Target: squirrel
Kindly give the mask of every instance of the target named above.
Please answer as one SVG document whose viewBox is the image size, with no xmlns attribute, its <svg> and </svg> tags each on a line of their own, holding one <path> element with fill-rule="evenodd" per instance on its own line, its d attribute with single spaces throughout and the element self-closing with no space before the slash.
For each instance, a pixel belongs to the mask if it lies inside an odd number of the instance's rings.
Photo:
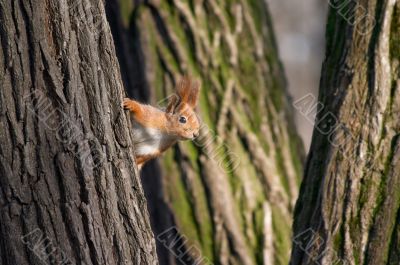
<svg viewBox="0 0 400 265">
<path fill-rule="evenodd" d="M 123 99 L 123 108 L 133 113 L 134 119 L 133 118 L 134 133 L 133 140 L 136 150 L 135 156 L 136 162 L 140 170 L 145 163 L 150 160 L 159 156 L 170 147 L 180 140 L 192 140 L 199 135 L 200 122 L 195 110 L 199 99 L 200 87 L 199 82 L 193 82 L 189 77 L 183 77 L 178 83 L 176 89 L 176 94 L 169 97 L 168 104 L 165 111 L 147 104 L 142 104 L 134 100 L 127 98 Z"/>
</svg>

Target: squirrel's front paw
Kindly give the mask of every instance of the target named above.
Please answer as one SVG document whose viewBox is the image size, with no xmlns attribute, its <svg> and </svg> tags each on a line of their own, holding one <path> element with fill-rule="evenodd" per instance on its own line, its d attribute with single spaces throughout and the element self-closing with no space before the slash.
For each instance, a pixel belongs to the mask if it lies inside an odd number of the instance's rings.
<svg viewBox="0 0 400 265">
<path fill-rule="evenodd" d="M 124 98 L 123 100 L 123 104 L 122 105 L 125 110 L 127 110 L 134 111 L 135 109 L 135 102 L 132 100 L 128 98 Z"/>
</svg>

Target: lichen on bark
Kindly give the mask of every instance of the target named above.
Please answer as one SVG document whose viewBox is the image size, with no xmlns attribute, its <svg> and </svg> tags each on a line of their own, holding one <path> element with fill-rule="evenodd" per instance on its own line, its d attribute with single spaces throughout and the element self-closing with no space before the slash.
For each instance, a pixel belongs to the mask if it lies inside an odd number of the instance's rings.
<svg viewBox="0 0 400 265">
<path fill-rule="evenodd" d="M 199 107 L 199 114 L 205 126 L 201 132 L 200 138 L 196 143 L 183 142 L 167 152 L 161 161 L 162 174 L 153 170 L 154 164 L 146 169 L 142 179 L 145 183 L 155 175 L 160 175 L 160 191 L 172 214 L 172 224 L 176 224 L 182 234 L 189 238 L 185 247 L 196 246 L 201 250 L 202 254 L 216 264 L 287 264 L 291 238 L 290 232 L 292 212 L 295 201 L 302 168 L 302 148 L 300 140 L 295 132 L 291 116 L 292 110 L 286 90 L 286 83 L 273 34 L 266 1 L 188 1 L 176 0 L 170 1 L 150 1 L 135 5 L 132 11 L 130 28 L 125 30 L 134 44 L 125 44 L 140 55 L 130 57 L 120 49 L 120 63 L 128 57 L 137 63 L 129 71 L 135 73 L 142 73 L 145 77 L 141 83 L 134 87 L 128 85 L 128 92 L 135 96 L 142 89 L 151 92 L 150 102 L 154 104 L 171 93 L 179 77 L 184 74 L 189 74 L 202 82 L 202 92 Z M 155 233 L 160 232 L 166 219 L 152 219 Z M 240 160 L 240 165 L 232 171 L 232 163 L 235 159 Z M 116 23 L 113 31 L 120 29 L 120 24 Z M 156 200 L 149 198 L 150 204 Z"/>
<path fill-rule="evenodd" d="M 306 167 L 305 174 L 295 212 L 294 231 L 295 236 L 310 229 L 319 240 L 320 244 L 311 244 L 306 247 L 294 242 L 291 264 L 306 264 L 317 261 L 321 264 L 345 263 L 350 264 L 398 264 L 399 240 L 398 230 L 400 199 L 399 191 L 400 177 L 398 173 L 400 168 L 399 134 L 400 90 L 398 45 L 399 23 L 398 13 L 400 2 L 391 0 L 385 1 L 351 1 L 346 8 L 349 19 L 345 19 L 341 8 L 331 6 L 327 26 L 327 52 L 322 71 L 319 100 L 323 106 L 318 112 L 315 129 Z M 361 20 L 367 14 L 370 21 Z M 369 24 L 372 28 L 365 28 L 371 21 L 376 23 Z M 359 29 L 369 29 L 364 32 Z"/>
</svg>

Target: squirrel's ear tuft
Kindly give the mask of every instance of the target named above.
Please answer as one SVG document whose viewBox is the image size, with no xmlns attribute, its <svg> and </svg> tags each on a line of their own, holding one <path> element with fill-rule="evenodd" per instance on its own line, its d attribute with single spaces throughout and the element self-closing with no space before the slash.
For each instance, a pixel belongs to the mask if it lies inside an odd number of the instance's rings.
<svg viewBox="0 0 400 265">
<path fill-rule="evenodd" d="M 186 76 L 182 78 L 178 84 L 177 89 L 177 93 L 182 103 L 183 102 L 188 104 L 193 108 L 195 108 L 197 104 L 199 97 L 200 88 L 200 84 L 198 81 L 192 82 L 192 80 L 188 77 Z"/>
<path fill-rule="evenodd" d="M 200 91 L 200 83 L 199 81 L 195 81 L 191 86 L 188 102 L 189 105 L 193 108 L 195 108 L 197 105 L 199 99 Z"/>
<path fill-rule="evenodd" d="M 167 113 L 172 113 L 170 114 L 174 113 L 175 109 L 177 106 L 179 102 L 179 97 L 175 94 L 174 94 L 170 96 L 168 100 L 168 104 L 165 111 Z"/>
<path fill-rule="evenodd" d="M 177 93 L 181 101 L 187 103 L 190 95 L 191 85 L 191 81 L 189 77 L 185 76 L 179 81 L 179 82 L 177 86 Z"/>
</svg>

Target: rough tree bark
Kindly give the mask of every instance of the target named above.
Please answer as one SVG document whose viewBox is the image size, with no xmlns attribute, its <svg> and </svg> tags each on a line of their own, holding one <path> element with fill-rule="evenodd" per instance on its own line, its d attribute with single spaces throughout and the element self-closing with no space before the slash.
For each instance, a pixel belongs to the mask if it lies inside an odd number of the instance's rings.
<svg viewBox="0 0 400 265">
<path fill-rule="evenodd" d="M 157 264 L 155 244 L 151 231 L 146 202 L 134 161 L 129 121 L 120 109 L 124 91 L 110 30 L 106 20 L 104 7 L 102 1 L 84 1 L 6 0 L 0 2 L 0 229 L 0 265 L 61 264 Z"/>
<path fill-rule="evenodd" d="M 396 0 L 365 0 L 361 1 L 332 1 L 327 27 L 327 54 L 323 67 L 319 99 L 320 103 L 311 147 L 300 192 L 300 196 L 295 208 L 294 240 L 291 264 L 314 264 L 315 260 L 322 264 L 350 264 L 379 265 L 400 263 L 400 84 L 400 2 Z M 309 100 L 298 103 L 305 112 L 313 112 Z"/>
<path fill-rule="evenodd" d="M 156 236 L 175 225 L 182 236 L 188 239 L 180 249 L 180 244 L 157 244 L 161 264 L 176 264 L 181 258 L 188 259 L 179 250 L 196 248 L 201 251 L 192 255 L 192 262 L 205 257 L 204 263 L 211 262 L 215 264 L 287 264 L 289 259 L 292 215 L 301 173 L 301 145 L 294 129 L 284 76 L 278 57 L 268 12 L 265 1 L 211 1 L 144 1 L 116 0 L 107 2 L 107 11 L 127 89 L 131 96 L 148 100 L 154 104 L 171 93 L 179 75 L 189 74 L 202 81 L 202 94 L 199 111 L 204 123 L 200 138 L 193 143 L 180 143 L 171 150 L 157 163 L 153 163 L 143 170 L 142 179 L 150 208 L 153 230 Z"/>
</svg>

